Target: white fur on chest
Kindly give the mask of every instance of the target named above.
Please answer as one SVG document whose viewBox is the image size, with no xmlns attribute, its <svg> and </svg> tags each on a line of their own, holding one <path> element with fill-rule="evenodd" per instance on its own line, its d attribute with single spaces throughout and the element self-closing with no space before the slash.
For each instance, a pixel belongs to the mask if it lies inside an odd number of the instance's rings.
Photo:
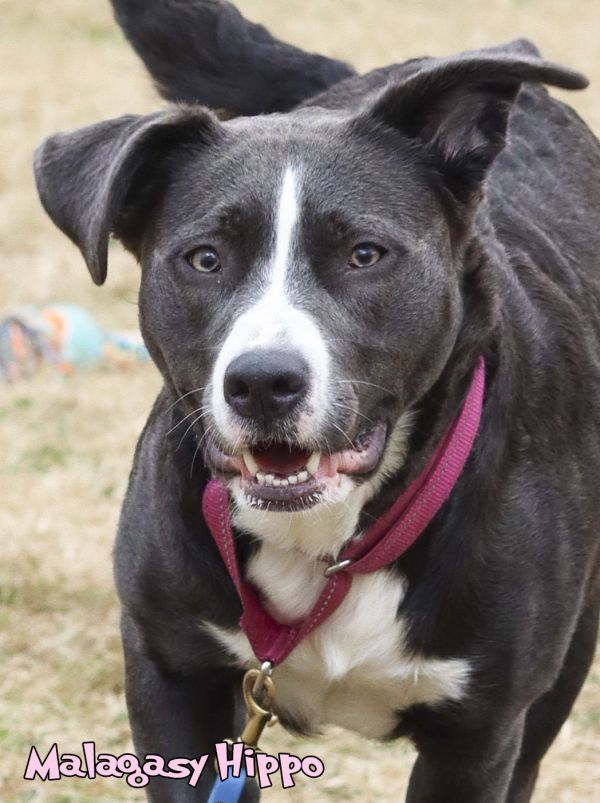
<svg viewBox="0 0 600 803">
<path fill-rule="evenodd" d="M 427 659 L 408 652 L 405 643 L 405 626 L 396 613 L 405 593 L 405 583 L 389 570 L 383 569 L 371 574 L 354 576 L 349 593 L 336 611 L 300 644 L 274 672 L 277 708 L 315 731 L 325 724 L 335 724 L 373 738 L 386 737 L 397 723 L 397 711 L 418 703 L 434 704 L 447 700 L 459 700 L 465 692 L 469 674 L 469 663 L 460 659 Z M 314 604 L 325 582 L 323 571 L 327 564 L 308 557 L 296 550 L 284 549 L 270 543 L 264 543 L 247 567 L 247 579 L 260 590 L 271 613 L 280 620 L 294 620 L 307 614 Z M 210 631 L 235 657 L 241 665 L 255 665 L 256 661 L 246 636 L 239 630 L 231 631 L 207 625 Z"/>
</svg>

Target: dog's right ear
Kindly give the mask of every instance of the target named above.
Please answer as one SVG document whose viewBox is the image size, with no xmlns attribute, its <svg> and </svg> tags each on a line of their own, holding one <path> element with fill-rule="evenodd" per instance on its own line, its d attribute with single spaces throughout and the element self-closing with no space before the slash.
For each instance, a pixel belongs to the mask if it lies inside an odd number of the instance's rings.
<svg viewBox="0 0 600 803">
<path fill-rule="evenodd" d="M 481 187 L 493 162 L 505 146 L 511 109 L 523 83 L 534 82 L 573 90 L 586 88 L 588 81 L 582 74 L 561 65 L 546 61 L 535 55 L 535 48 L 529 43 L 520 40 L 496 48 L 430 61 L 398 83 L 389 85 L 369 107 L 355 119 L 359 126 L 377 124 L 391 127 L 401 133 L 431 158 L 446 187 L 460 206 L 469 205 L 480 197 Z"/>
<path fill-rule="evenodd" d="M 126 116 L 48 138 L 35 150 L 34 171 L 39 194 L 44 208 L 53 221 L 80 249 L 95 283 L 101 285 L 106 279 L 109 235 L 113 233 L 131 250 L 135 251 L 136 230 L 132 223 L 131 211 L 140 197 L 147 195 L 159 178 L 162 159 L 177 146 L 187 144 L 202 146 L 220 137 L 221 126 L 217 119 L 205 109 L 191 107 L 178 109 L 147 116 Z"/>
</svg>

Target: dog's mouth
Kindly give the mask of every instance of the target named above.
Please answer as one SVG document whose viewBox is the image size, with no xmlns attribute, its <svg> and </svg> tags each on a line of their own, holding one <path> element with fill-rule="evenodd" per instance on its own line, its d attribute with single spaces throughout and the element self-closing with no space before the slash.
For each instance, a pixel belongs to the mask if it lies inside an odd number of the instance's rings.
<svg viewBox="0 0 600 803">
<path fill-rule="evenodd" d="M 328 492 L 335 491 L 344 475 L 365 475 L 371 473 L 380 463 L 386 443 L 387 427 L 382 423 L 356 438 L 353 447 L 332 453 L 318 450 L 311 451 L 286 443 L 261 443 L 243 448 L 239 454 L 229 454 L 221 450 L 214 441 L 205 439 L 204 453 L 206 462 L 214 471 L 232 478 L 238 478 L 248 502 L 253 506 L 275 511 L 292 511 L 309 509 L 324 499 Z"/>
</svg>

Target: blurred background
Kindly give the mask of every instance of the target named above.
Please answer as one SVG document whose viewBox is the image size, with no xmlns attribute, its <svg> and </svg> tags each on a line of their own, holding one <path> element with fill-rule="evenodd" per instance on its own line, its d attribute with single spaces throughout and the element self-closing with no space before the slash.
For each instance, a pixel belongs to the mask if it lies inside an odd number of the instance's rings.
<svg viewBox="0 0 600 803">
<path fill-rule="evenodd" d="M 1 801 L 143 801 L 143 793 L 129 788 L 123 781 L 65 779 L 58 783 L 24 782 L 22 776 L 31 744 L 44 754 L 56 740 L 61 751 L 79 753 L 82 740 L 95 740 L 99 750 L 117 754 L 131 748 L 124 702 L 117 604 L 111 577 L 112 542 L 135 442 L 160 384 L 156 370 L 150 364 L 124 363 L 64 374 L 54 371 L 0 385 L 0 795 Z M 93 286 L 78 252 L 52 225 L 40 208 L 32 181 L 31 158 L 34 147 L 47 134 L 130 112 L 150 112 L 163 104 L 112 18 L 108 0 L 0 0 L 0 319 L 24 304 L 75 303 L 90 311 L 104 329 L 136 329 L 138 272 L 135 262 L 116 245 L 111 246 L 109 278 L 102 290 Z M 440 55 L 527 35 L 547 56 L 583 71 L 592 79 L 591 89 L 567 98 L 596 132 L 600 132 L 600 10 L 597 0 L 406 0 L 237 0 L 239 10 L 289 42 L 352 62 L 362 70 L 420 55 Z M 267 750 L 320 755 L 326 763 L 326 775 L 287 791 L 266 791 L 265 801 L 397 801 L 402 799 L 413 755 L 407 744 L 378 745 L 332 730 L 321 741 L 295 740 L 274 727 L 268 734 Z M 599 799 L 600 777 L 600 667 L 597 663 L 571 717 L 546 760 L 534 800 L 538 803 L 588 803 Z"/>
</svg>

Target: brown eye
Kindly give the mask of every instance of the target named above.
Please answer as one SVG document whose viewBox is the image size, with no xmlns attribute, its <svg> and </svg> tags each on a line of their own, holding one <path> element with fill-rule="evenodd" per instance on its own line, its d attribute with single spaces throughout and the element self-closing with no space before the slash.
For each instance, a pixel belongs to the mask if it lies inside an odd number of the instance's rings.
<svg viewBox="0 0 600 803">
<path fill-rule="evenodd" d="M 217 251 L 211 247 L 207 246 L 203 246 L 191 252 L 188 256 L 188 260 L 191 266 L 196 270 L 200 272 L 208 273 L 217 271 L 220 267 L 220 260 Z"/>
<path fill-rule="evenodd" d="M 383 249 L 371 243 L 361 243 L 356 246 L 352 252 L 350 260 L 350 266 L 361 268 L 369 267 L 375 264 L 380 260 L 384 253 Z"/>
</svg>

